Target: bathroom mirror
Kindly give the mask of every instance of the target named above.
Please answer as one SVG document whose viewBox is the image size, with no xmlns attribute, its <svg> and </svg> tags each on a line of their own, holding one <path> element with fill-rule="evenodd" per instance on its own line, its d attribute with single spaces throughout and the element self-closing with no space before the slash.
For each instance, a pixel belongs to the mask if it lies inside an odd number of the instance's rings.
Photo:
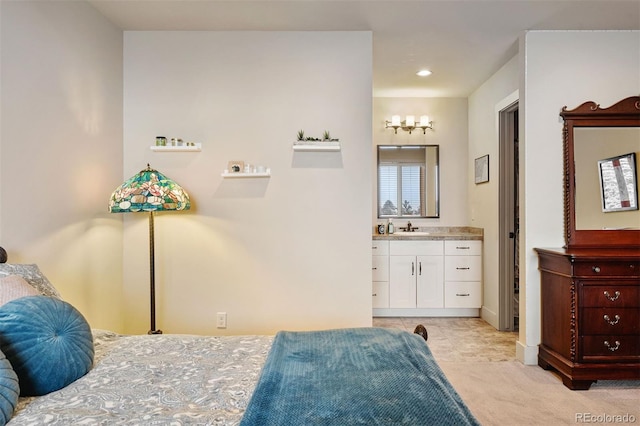
<svg viewBox="0 0 640 426">
<path fill-rule="evenodd" d="M 439 218 L 439 145 L 378 145 L 377 150 L 377 171 L 378 179 L 377 202 L 378 218 Z"/>
<path fill-rule="evenodd" d="M 565 238 L 567 247 L 624 247 L 640 245 L 640 210 L 638 210 L 636 171 L 640 136 L 640 97 L 634 96 L 623 100 L 607 108 L 602 108 L 594 102 L 587 102 L 572 110 L 563 107 L 561 114 L 564 120 L 565 206 Z M 625 188 L 615 188 L 610 185 L 605 188 L 612 178 L 602 175 L 609 166 L 614 166 L 614 159 L 624 159 L 628 164 L 619 170 L 621 177 L 615 181 L 625 184 Z M 621 201 L 630 207 L 616 207 Z"/>
</svg>

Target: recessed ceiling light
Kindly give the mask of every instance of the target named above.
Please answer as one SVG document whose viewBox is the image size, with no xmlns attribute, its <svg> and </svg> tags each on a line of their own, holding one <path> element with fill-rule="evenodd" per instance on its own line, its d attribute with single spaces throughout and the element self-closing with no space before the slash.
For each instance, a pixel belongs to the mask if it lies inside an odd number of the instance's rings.
<svg viewBox="0 0 640 426">
<path fill-rule="evenodd" d="M 431 75 L 432 73 L 431 71 L 424 69 L 422 70 L 421 70 L 416 73 L 417 75 L 422 77 Z"/>
</svg>

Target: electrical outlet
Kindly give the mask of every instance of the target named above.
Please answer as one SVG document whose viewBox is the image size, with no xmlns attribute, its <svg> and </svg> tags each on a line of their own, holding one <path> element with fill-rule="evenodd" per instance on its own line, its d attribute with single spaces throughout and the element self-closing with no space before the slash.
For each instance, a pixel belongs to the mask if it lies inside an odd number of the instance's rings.
<svg viewBox="0 0 640 426">
<path fill-rule="evenodd" d="M 217 328 L 226 328 L 227 326 L 227 313 L 225 312 L 218 312 L 217 315 Z"/>
</svg>

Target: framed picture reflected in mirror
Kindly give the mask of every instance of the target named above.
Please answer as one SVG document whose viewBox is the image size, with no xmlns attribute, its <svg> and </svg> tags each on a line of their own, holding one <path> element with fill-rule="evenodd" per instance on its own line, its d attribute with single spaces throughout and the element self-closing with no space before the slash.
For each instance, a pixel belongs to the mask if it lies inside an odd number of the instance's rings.
<svg viewBox="0 0 640 426">
<path fill-rule="evenodd" d="M 636 156 L 634 152 L 597 161 L 600 180 L 600 188 L 603 212 L 611 212 L 633 210 L 638 210 L 638 197 L 636 167 Z"/>
</svg>

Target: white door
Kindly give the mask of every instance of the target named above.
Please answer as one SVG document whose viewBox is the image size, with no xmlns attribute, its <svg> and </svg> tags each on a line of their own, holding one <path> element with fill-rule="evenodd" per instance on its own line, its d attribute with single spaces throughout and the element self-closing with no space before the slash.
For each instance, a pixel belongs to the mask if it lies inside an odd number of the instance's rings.
<svg viewBox="0 0 640 426">
<path fill-rule="evenodd" d="M 416 308 L 416 277 L 417 269 L 415 256 L 406 256 L 390 256 L 389 305 L 390 308 Z"/>
<path fill-rule="evenodd" d="M 417 262 L 417 308 L 444 308 L 444 261 L 443 256 L 418 256 L 416 260 Z"/>
</svg>

